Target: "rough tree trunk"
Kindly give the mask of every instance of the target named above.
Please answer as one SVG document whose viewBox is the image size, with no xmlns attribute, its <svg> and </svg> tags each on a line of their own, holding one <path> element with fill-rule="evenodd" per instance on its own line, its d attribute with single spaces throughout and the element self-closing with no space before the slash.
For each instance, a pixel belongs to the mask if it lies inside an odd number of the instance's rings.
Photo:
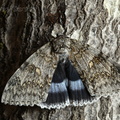
<svg viewBox="0 0 120 120">
<path fill-rule="evenodd" d="M 61 35 L 64 34 L 69 37 L 74 39 L 81 40 L 86 43 L 101 50 L 104 54 L 113 59 L 114 63 L 120 64 L 120 1 L 118 0 L 64 0 L 5 0 L 1 0 L 0 3 L 0 98 L 6 84 L 10 77 L 21 64 L 34 52 L 40 47 L 46 43 L 50 40 L 52 36 L 57 37 L 57 35 Z M 5 105 L 0 103 L 0 120 L 120 120 L 120 94 L 118 90 L 118 93 L 114 93 L 110 96 L 105 98 L 103 97 L 95 103 L 91 105 L 87 105 L 83 107 L 67 107 L 63 109 L 57 110 L 50 110 L 42 109 L 36 106 L 32 107 L 24 107 Z"/>
</svg>

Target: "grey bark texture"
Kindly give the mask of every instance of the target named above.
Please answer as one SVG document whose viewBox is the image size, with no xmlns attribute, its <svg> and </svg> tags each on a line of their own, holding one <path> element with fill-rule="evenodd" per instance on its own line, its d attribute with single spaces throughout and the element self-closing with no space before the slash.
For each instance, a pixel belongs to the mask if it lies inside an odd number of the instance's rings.
<svg viewBox="0 0 120 120">
<path fill-rule="evenodd" d="M 52 37 L 56 37 L 64 34 L 68 37 L 81 41 L 87 44 L 100 50 L 106 56 L 106 59 L 110 59 L 113 64 L 120 70 L 120 8 L 120 1 L 118 0 L 64 0 L 22 0 L 24 1 L 16 0 L 1 0 L 0 3 L 0 98 L 2 95 L 2 93 L 5 86 L 10 77 L 15 71 L 29 56 L 39 48 L 46 43 L 51 40 Z M 120 120 L 120 91 L 115 93 L 111 93 L 112 96 L 102 97 L 95 103 L 81 107 L 67 107 L 63 109 L 58 110 L 56 109 L 52 110 L 42 109 L 36 106 L 32 107 L 24 107 L 5 105 L 0 102 L 0 120 Z"/>
</svg>

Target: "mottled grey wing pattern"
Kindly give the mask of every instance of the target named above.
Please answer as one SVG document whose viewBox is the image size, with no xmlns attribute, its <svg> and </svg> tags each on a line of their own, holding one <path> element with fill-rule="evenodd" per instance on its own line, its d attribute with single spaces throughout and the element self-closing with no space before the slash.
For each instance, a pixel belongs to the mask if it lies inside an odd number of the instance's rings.
<svg viewBox="0 0 120 120">
<path fill-rule="evenodd" d="M 88 46 L 89 45 L 84 45 L 84 46 L 79 42 L 75 40 L 71 40 L 71 44 L 70 47 L 71 51 L 69 57 L 70 55 L 70 59 L 82 78 L 83 78 L 84 82 L 90 93 L 92 95 L 99 96 L 97 97 L 103 96 L 107 96 L 111 94 L 114 91 L 120 90 L 120 75 L 115 67 L 101 55 L 98 50 L 95 49 Z"/>
<path fill-rule="evenodd" d="M 17 105 L 27 105 L 25 106 L 31 105 L 29 106 L 38 105 L 44 107 L 42 103 L 45 102 L 48 95 L 48 93 L 50 86 L 53 74 L 55 70 L 57 63 L 57 55 L 53 54 L 51 54 L 51 49 L 50 42 L 39 49 L 27 59 L 25 63 L 23 63 L 21 67 L 15 72 L 8 82 L 4 90 L 1 101 L 2 102 L 6 104 Z"/>
<path fill-rule="evenodd" d="M 43 108 L 61 108 L 69 105 L 80 106 L 84 104 L 91 103 L 93 100 L 94 96 L 98 97 L 110 95 L 113 91 L 120 90 L 120 76 L 117 70 L 111 63 L 102 57 L 98 50 L 91 48 L 87 45 L 82 45 L 79 41 L 66 38 L 61 38 L 53 41 L 53 46 L 49 43 L 45 45 L 39 49 L 27 59 L 25 63 L 15 72 L 8 82 L 3 92 L 2 98 L 2 102 L 6 104 L 17 105 L 24 105 L 29 106 L 37 105 Z M 53 47 L 55 52 L 51 52 Z M 84 79 L 85 87 L 82 81 Z"/>
</svg>

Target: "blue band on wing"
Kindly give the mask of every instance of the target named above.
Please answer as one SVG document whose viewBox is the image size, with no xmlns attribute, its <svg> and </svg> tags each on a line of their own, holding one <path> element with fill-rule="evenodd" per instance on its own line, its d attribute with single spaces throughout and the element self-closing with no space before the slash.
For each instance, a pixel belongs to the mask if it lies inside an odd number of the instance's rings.
<svg viewBox="0 0 120 120">
<path fill-rule="evenodd" d="M 87 101 L 92 101 L 90 100 L 94 98 L 91 96 L 81 80 L 81 79 L 77 71 L 74 67 L 69 60 L 67 60 L 65 68 L 66 72 L 66 76 L 68 79 L 68 87 L 69 99 L 73 101 L 77 101 L 77 103 L 80 103 L 82 101 L 83 103 Z"/>
<path fill-rule="evenodd" d="M 66 101 L 68 105 L 69 103 L 69 98 L 67 88 L 67 83 L 68 81 L 66 77 L 65 70 L 65 64 L 61 61 L 59 61 L 57 65 L 57 67 L 53 75 L 52 81 L 49 92 L 48 91 L 48 96 L 46 101 L 45 104 L 52 106 L 50 107 L 55 107 L 55 104 L 57 107 L 59 103 L 60 105 L 65 103 L 66 105 Z"/>
<path fill-rule="evenodd" d="M 77 90 L 81 90 L 85 89 L 83 82 L 82 83 L 81 79 L 79 79 L 75 81 L 70 81 L 69 79 L 69 88 L 74 91 Z"/>
<path fill-rule="evenodd" d="M 66 78 L 63 82 L 59 83 L 51 83 L 50 89 L 49 92 L 52 93 L 56 93 L 60 92 L 67 91 L 67 88 L 66 88 L 68 80 Z"/>
<path fill-rule="evenodd" d="M 69 60 L 67 60 L 66 63 L 59 61 L 56 69 L 53 76 L 52 81 L 48 95 L 47 99 L 45 103 L 42 103 L 45 105 L 50 107 L 48 108 L 53 108 L 65 106 L 70 104 L 69 101 L 70 99 L 71 101 L 71 103 L 76 106 L 77 104 L 78 106 L 81 105 L 88 103 L 86 102 L 91 102 L 91 101 L 93 98 L 89 93 L 81 80 L 81 79 L 77 71 L 73 66 Z"/>
</svg>

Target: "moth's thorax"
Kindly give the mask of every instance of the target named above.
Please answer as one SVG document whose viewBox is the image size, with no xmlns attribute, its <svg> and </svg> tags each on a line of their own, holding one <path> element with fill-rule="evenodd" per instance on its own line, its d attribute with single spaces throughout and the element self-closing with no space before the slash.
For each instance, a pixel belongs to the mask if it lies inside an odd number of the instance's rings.
<svg viewBox="0 0 120 120">
<path fill-rule="evenodd" d="M 64 62 L 65 63 L 69 55 L 68 51 L 66 49 L 63 53 L 59 54 L 59 60 Z"/>
<path fill-rule="evenodd" d="M 58 38 L 52 41 L 54 52 L 59 55 L 59 60 L 66 60 L 68 58 L 69 54 L 70 45 L 70 41 L 69 38 L 60 38 L 62 37 Z"/>
</svg>

